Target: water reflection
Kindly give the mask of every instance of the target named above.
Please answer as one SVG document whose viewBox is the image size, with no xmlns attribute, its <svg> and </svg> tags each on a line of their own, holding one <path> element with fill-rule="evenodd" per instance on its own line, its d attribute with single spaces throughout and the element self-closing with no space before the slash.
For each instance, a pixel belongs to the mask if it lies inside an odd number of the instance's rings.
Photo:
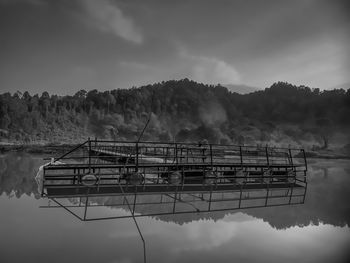
<svg viewBox="0 0 350 263">
<path fill-rule="evenodd" d="M 317 224 L 321 222 L 338 226 L 350 225 L 350 205 L 343 200 L 349 200 L 350 196 L 349 186 L 350 184 L 350 165 L 348 161 L 340 160 L 336 161 L 326 160 L 311 160 L 308 173 L 308 189 L 305 204 L 285 207 L 275 207 L 251 209 L 244 210 L 244 212 L 255 217 L 260 218 L 277 228 L 287 228 L 295 225 L 302 226 L 309 225 L 310 223 Z M 15 196 L 19 198 L 24 194 L 29 195 L 33 195 L 36 199 L 40 198 L 34 178 L 39 166 L 44 163 L 43 156 L 35 156 L 23 153 L 10 153 L 0 156 L 0 194 L 4 193 L 10 197 Z M 207 214 L 192 214 L 164 216 L 158 217 L 162 220 L 167 221 L 173 221 L 179 224 L 201 219 L 209 219 L 218 220 L 223 218 L 228 212 L 226 211 Z M 103 203 L 115 203 L 117 198 L 104 198 Z"/>
<path fill-rule="evenodd" d="M 349 223 L 350 206 L 348 202 L 350 195 L 350 166 L 348 161 L 332 161 L 318 160 L 310 163 L 308 178 L 309 183 L 305 204 L 285 207 L 272 207 L 246 210 L 238 212 L 220 212 L 209 214 L 190 214 L 152 218 L 148 217 L 137 219 L 147 242 L 148 262 L 298 262 L 345 262 L 349 257 L 350 234 Z M 0 232 L 1 262 L 41 262 L 45 259 L 51 262 L 142 262 L 142 245 L 135 227 L 130 219 L 112 220 L 100 222 L 80 222 L 64 211 L 53 209 L 49 211 L 37 208 L 45 203 L 39 196 L 34 178 L 37 168 L 44 163 L 41 156 L 12 153 L 0 156 Z"/>
<path fill-rule="evenodd" d="M 308 174 L 308 189 L 305 204 L 301 207 L 290 207 L 286 208 L 282 207 L 277 210 L 273 208 L 269 210 L 262 210 L 258 209 L 253 211 L 246 211 L 247 213 L 256 217 L 262 218 L 267 221 L 273 226 L 279 228 L 284 228 L 296 225 L 301 226 L 312 224 L 317 224 L 321 222 L 338 226 L 350 225 L 350 206 L 347 201 L 350 197 L 350 182 L 349 161 L 339 161 L 319 160 L 311 163 Z"/>
<path fill-rule="evenodd" d="M 0 194 L 5 194 L 10 197 L 15 196 L 19 198 L 24 194 L 28 196 L 32 194 L 37 198 L 41 197 L 40 196 L 37 190 L 37 185 L 34 178 L 39 166 L 44 163 L 43 156 L 39 156 L 31 155 L 24 153 L 11 152 L 0 156 Z"/>
</svg>

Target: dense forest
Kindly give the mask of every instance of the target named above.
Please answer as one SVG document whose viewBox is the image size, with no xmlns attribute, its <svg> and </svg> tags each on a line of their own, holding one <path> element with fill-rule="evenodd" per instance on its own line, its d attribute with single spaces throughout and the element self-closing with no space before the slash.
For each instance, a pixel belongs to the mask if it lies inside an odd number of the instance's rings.
<svg viewBox="0 0 350 263">
<path fill-rule="evenodd" d="M 350 128 L 350 90 L 339 89 L 322 91 L 304 86 L 297 86 L 283 82 L 274 83 L 271 87 L 245 95 L 232 92 L 222 86 L 205 85 L 186 79 L 163 82 L 137 88 L 123 89 L 101 92 L 95 89 L 90 91 L 81 90 L 72 96 L 63 96 L 51 95 L 45 92 L 40 95 L 32 95 L 27 92 L 5 93 L 0 96 L 0 139 L 3 143 L 14 142 L 26 144 L 37 143 L 77 143 L 91 137 L 122 140 L 133 140 L 137 139 L 147 120 L 151 120 L 142 138 L 143 140 L 178 141 L 195 141 L 205 139 L 211 143 L 258 144 L 268 144 L 286 146 L 290 144 L 324 149 L 337 145 L 342 148 L 349 143 L 347 135 Z"/>
</svg>

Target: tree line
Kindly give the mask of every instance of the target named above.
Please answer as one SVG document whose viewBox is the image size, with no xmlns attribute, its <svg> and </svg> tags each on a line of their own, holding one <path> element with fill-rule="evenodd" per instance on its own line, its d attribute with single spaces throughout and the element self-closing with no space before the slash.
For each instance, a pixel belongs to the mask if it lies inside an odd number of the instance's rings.
<svg viewBox="0 0 350 263">
<path fill-rule="evenodd" d="M 119 89 L 101 92 L 96 89 L 89 91 L 81 90 L 72 96 L 63 96 L 51 95 L 47 92 L 32 95 L 28 92 L 5 93 L 0 95 L 0 140 L 28 143 L 35 142 L 78 142 L 89 137 L 124 140 L 133 140 L 137 138 L 149 117 L 151 121 L 144 135 L 143 140 L 180 141 L 189 141 L 205 139 L 213 143 L 232 143 L 247 144 L 258 143 L 296 144 L 311 140 L 326 149 L 329 145 L 329 139 L 333 132 L 349 130 L 350 124 L 350 90 L 338 89 L 321 91 L 304 86 L 297 86 L 284 82 L 278 82 L 266 89 L 243 95 L 232 92 L 220 85 L 207 85 L 185 79 L 162 82 L 131 89 Z"/>
</svg>

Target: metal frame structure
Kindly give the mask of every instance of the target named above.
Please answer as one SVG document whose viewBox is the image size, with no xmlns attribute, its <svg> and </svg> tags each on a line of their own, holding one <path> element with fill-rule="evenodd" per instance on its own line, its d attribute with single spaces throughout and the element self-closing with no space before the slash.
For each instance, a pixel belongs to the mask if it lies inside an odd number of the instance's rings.
<svg viewBox="0 0 350 263">
<path fill-rule="evenodd" d="M 257 207 L 298 204 L 304 203 L 307 186 L 306 176 L 307 172 L 307 164 L 304 149 L 299 149 L 251 146 L 223 145 L 195 143 L 135 142 L 96 140 L 88 140 L 44 166 L 41 189 L 42 196 L 53 200 L 56 205 L 47 207 L 62 207 L 81 220 L 87 221 L 131 217 L 167 215 L 172 214 L 211 212 Z M 89 217 L 88 211 L 103 206 L 123 209 L 122 214 L 107 216 L 99 214 Z M 126 214 L 127 207 L 130 213 Z M 63 202 L 68 199 L 68 203 Z"/>
</svg>

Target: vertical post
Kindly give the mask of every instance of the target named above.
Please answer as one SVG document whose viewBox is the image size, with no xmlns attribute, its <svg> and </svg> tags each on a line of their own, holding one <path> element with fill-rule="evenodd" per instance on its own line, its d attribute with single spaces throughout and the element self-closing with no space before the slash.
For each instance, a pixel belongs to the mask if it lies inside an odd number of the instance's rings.
<svg viewBox="0 0 350 263">
<path fill-rule="evenodd" d="M 182 180 L 181 185 L 181 189 L 183 190 L 184 189 L 185 177 L 184 166 L 182 166 L 181 177 L 181 182 Z"/>
<path fill-rule="evenodd" d="M 183 147 L 181 147 L 180 150 L 180 163 L 184 162 L 183 161 L 182 157 L 183 155 Z"/>
<path fill-rule="evenodd" d="M 169 145 L 167 145 L 166 148 L 166 155 L 164 159 L 165 161 L 165 165 L 167 162 L 167 161 L 169 153 Z"/>
<path fill-rule="evenodd" d="M 176 207 L 177 193 L 177 185 L 176 187 L 175 196 L 174 197 L 173 210 L 173 214 L 175 214 Z"/>
<path fill-rule="evenodd" d="M 242 187 L 243 189 L 243 184 L 241 184 L 240 191 L 239 203 L 239 207 L 237 208 L 241 208 L 242 194 L 242 189 L 243 191 Z"/>
<path fill-rule="evenodd" d="M 80 184 L 81 182 L 81 174 L 80 169 L 78 169 L 77 182 L 77 184 Z M 84 170 L 86 169 L 83 169 L 83 173 L 84 175 Z"/>
<path fill-rule="evenodd" d="M 307 171 L 308 170 L 306 158 L 306 154 L 304 149 L 302 149 L 304 160 L 305 167 L 305 171 Z"/>
<path fill-rule="evenodd" d="M 294 188 L 292 184 L 291 189 L 291 191 L 289 200 L 289 204 L 291 204 L 291 202 L 293 194 L 293 190 Z"/>
<path fill-rule="evenodd" d="M 190 148 L 186 147 L 186 163 L 188 163 L 189 157 L 188 158 L 189 153 L 189 149 Z"/>
<path fill-rule="evenodd" d="M 265 149 L 266 155 L 267 166 L 269 166 L 269 157 L 268 152 L 268 148 L 266 145 Z"/>
<path fill-rule="evenodd" d="M 139 150 L 138 141 L 136 144 L 136 169 L 135 167 L 136 171 L 137 172 L 138 172 L 138 168 L 139 160 L 138 161 L 139 157 L 138 159 L 139 155 Z"/>
<path fill-rule="evenodd" d="M 137 194 L 135 193 L 137 193 L 135 190 L 134 199 L 133 206 L 132 215 L 134 215 L 135 211 L 136 202 Z"/>
<path fill-rule="evenodd" d="M 157 170 L 157 184 L 159 184 L 160 176 L 160 169 L 158 165 Z M 144 173 L 145 173 L 145 172 L 144 171 Z"/>
<path fill-rule="evenodd" d="M 210 144 L 210 154 L 211 166 L 211 170 L 213 170 L 213 159 L 212 148 L 212 144 Z"/>
<path fill-rule="evenodd" d="M 304 189 L 304 194 L 302 203 L 304 204 L 305 202 L 306 193 L 307 189 L 307 182 Z"/>
<path fill-rule="evenodd" d="M 85 208 L 84 215 L 84 222 L 86 219 L 87 212 L 88 200 L 88 196 L 86 196 Z"/>
<path fill-rule="evenodd" d="M 75 185 L 76 179 L 76 174 L 77 172 L 75 168 L 74 169 L 74 174 L 72 182 L 73 185 Z"/>
<path fill-rule="evenodd" d="M 267 206 L 269 194 L 269 187 L 267 184 L 267 190 L 265 202 L 265 208 Z"/>
<path fill-rule="evenodd" d="M 41 189 L 41 194 L 42 198 L 44 195 L 44 191 L 45 177 L 45 172 L 46 174 L 45 169 L 45 165 L 43 168 L 43 175 Z"/>
<path fill-rule="evenodd" d="M 240 154 L 240 158 L 241 166 L 243 166 L 243 161 L 242 150 L 242 146 L 239 146 Z"/>
<path fill-rule="evenodd" d="M 209 203 L 208 210 L 210 213 L 211 209 L 212 195 L 212 187 L 210 187 L 210 192 Z"/>
<path fill-rule="evenodd" d="M 288 151 L 289 149 L 289 153 L 290 163 L 292 166 L 292 167 L 294 171 L 293 159 L 291 150 L 289 147 Z"/>
<path fill-rule="evenodd" d="M 205 152 L 206 148 L 202 147 L 201 153 L 202 157 L 202 161 L 204 164 L 206 157 L 205 156 Z"/>
<path fill-rule="evenodd" d="M 178 152 L 177 143 L 175 143 L 175 153 L 176 167 L 178 167 Z"/>
<path fill-rule="evenodd" d="M 91 141 L 89 136 L 88 141 L 88 145 L 89 151 L 88 155 L 89 169 L 89 174 L 91 171 Z"/>
</svg>

